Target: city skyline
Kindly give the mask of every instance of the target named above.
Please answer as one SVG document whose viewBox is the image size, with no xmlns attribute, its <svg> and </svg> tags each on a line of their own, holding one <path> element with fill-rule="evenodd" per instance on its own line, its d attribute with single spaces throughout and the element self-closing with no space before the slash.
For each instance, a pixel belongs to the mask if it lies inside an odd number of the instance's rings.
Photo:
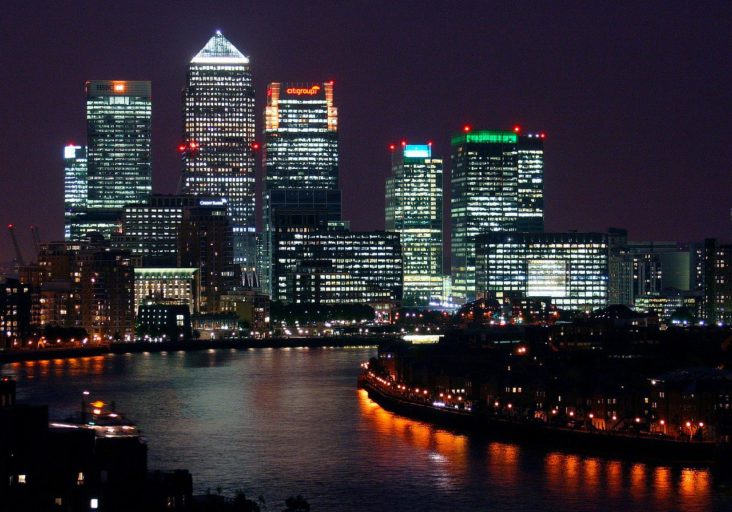
<svg viewBox="0 0 732 512">
<path fill-rule="evenodd" d="M 5 189 L 14 191 L 1 208 L 2 221 L 18 225 L 22 246 L 31 248 L 25 225 L 39 224 L 43 241 L 63 238 L 63 162 L 58 149 L 71 141 L 83 146 L 83 81 L 100 78 L 152 80 L 155 91 L 153 102 L 153 191 L 173 193 L 180 173 L 177 146 L 180 141 L 180 90 L 184 85 L 186 64 L 217 28 L 254 62 L 257 134 L 260 139 L 264 84 L 274 80 L 335 79 L 341 112 L 341 157 L 344 215 L 356 230 L 383 228 L 383 198 L 364 190 L 380 191 L 389 172 L 388 142 L 434 140 L 436 155 L 444 159 L 449 153 L 449 137 L 466 122 L 478 128 L 509 128 L 515 124 L 547 131 L 546 230 L 602 231 L 609 226 L 628 227 L 632 239 L 699 240 L 707 236 L 729 238 L 729 204 L 724 193 L 731 181 L 724 168 L 730 151 L 723 143 L 730 124 L 722 115 L 731 97 L 721 87 L 730 72 L 714 49 L 728 46 L 722 5 L 685 17 L 679 11 L 659 13 L 648 4 L 634 11 L 633 23 L 622 24 L 610 9 L 582 10 L 568 8 L 564 13 L 493 11 L 490 20 L 470 13 L 480 12 L 478 4 L 466 4 L 423 49 L 409 40 L 425 27 L 434 27 L 447 11 L 375 5 L 359 9 L 359 18 L 374 30 L 355 29 L 352 34 L 335 28 L 355 15 L 351 10 L 316 2 L 312 9 L 328 10 L 330 23 L 299 23 L 316 19 L 300 10 L 282 13 L 276 24 L 288 37 L 256 25 L 271 16 L 277 7 L 224 7 L 216 14 L 190 20 L 182 13 L 137 6 L 132 7 L 63 12 L 52 6 L 42 20 L 26 14 L 31 7 L 13 6 L 0 24 L 21 20 L 30 27 L 53 21 L 58 27 L 53 40 L 41 38 L 21 53 L 24 31 L 2 30 L 3 62 L 19 83 L 6 83 L 2 145 L 6 158 Z M 156 16 L 178 24 L 175 31 L 163 29 L 136 42 L 134 35 L 149 28 Z M 32 60 L 38 50 L 51 55 L 37 71 L 21 64 L 19 57 Z M 416 80 L 435 64 L 442 65 L 440 76 Z M 7 239 L 0 249 L 0 260 L 12 259 L 12 248 Z M 406 18 L 416 22 L 397 35 L 391 29 Z M 144 15 L 134 30 L 124 27 L 133 14 Z M 114 16 L 114 37 L 99 37 Z M 472 43 L 486 52 L 456 52 Z M 544 67 L 566 59 L 555 73 Z M 506 79 L 494 80 L 496 70 L 508 71 Z M 490 27 L 501 29 L 494 36 L 484 33 Z M 43 208 L 23 208 L 28 203 L 47 205 Z M 144 47 L 149 59 L 135 58 Z M 546 21 L 563 16 L 558 26 Z M 688 201 L 689 208 L 678 208 L 679 201 Z M 515 30 L 523 21 L 525 30 Z"/>
</svg>

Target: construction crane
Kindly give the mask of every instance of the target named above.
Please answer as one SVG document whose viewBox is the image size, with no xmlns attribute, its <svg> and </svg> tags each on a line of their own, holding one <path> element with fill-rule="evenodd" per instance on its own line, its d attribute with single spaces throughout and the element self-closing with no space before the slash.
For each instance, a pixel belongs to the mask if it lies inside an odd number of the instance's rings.
<svg viewBox="0 0 732 512">
<path fill-rule="evenodd" d="M 16 254 L 16 260 L 18 265 L 21 266 L 26 265 L 22 256 L 21 250 L 16 237 L 13 224 L 8 224 L 8 230 L 10 234 L 15 250 Z"/>
<path fill-rule="evenodd" d="M 40 240 L 38 226 L 34 225 L 30 225 L 30 229 L 32 234 L 34 247 L 36 256 L 37 257 L 40 252 Z"/>
</svg>

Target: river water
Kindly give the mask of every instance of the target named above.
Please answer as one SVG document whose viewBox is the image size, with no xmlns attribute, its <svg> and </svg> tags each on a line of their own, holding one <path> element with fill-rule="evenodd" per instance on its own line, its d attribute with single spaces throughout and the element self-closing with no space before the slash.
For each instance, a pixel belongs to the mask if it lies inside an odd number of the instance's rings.
<svg viewBox="0 0 732 512">
<path fill-rule="evenodd" d="M 83 390 L 90 390 L 92 399 L 114 400 L 120 410 L 139 425 L 148 441 L 150 469 L 190 469 L 197 494 L 220 488 L 226 495 L 242 489 L 249 497 L 264 496 L 270 512 L 282 510 L 284 497 L 301 493 L 316 511 L 376 510 L 383 511 L 471 511 L 476 510 L 561 511 L 732 511 L 732 478 L 707 469 L 668 466 L 556 452 L 453 433 L 386 412 L 355 387 L 360 363 L 373 355 L 375 349 L 262 349 L 115 355 L 11 364 L 0 367 L 0 373 L 18 378 L 18 401 L 49 405 L 51 417 L 61 418 L 78 409 Z"/>
</svg>

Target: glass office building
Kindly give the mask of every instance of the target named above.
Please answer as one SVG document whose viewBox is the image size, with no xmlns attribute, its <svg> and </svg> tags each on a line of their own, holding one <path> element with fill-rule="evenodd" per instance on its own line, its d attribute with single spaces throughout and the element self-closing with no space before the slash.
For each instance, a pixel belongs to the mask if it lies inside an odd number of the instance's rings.
<svg viewBox="0 0 732 512">
<path fill-rule="evenodd" d="M 302 301 L 307 294 L 303 295 L 298 286 L 293 286 L 293 278 L 302 283 L 306 272 L 323 274 L 323 268 L 328 267 L 325 273 L 330 280 L 337 279 L 338 275 L 345 276 L 341 285 L 344 291 L 351 289 L 356 283 L 381 301 L 401 302 L 402 296 L 403 278 L 402 253 L 399 234 L 381 231 L 361 232 L 352 232 L 341 222 L 331 222 L 328 227 L 315 229 L 305 232 L 289 231 L 278 237 L 277 254 L 282 256 L 273 260 L 274 273 L 277 279 L 273 284 L 273 299 L 291 303 L 295 301 L 293 293 L 298 292 Z M 342 302 L 353 302 L 353 297 L 346 299 L 344 294 Z"/>
<path fill-rule="evenodd" d="M 392 148 L 392 173 L 386 182 L 386 203 L 385 218 L 386 230 L 400 233 L 403 258 L 403 303 L 407 306 L 425 306 L 441 297 L 443 280 L 442 271 L 442 226 L 443 168 L 441 159 L 432 158 L 431 144 L 421 145 L 404 145 Z"/>
<path fill-rule="evenodd" d="M 451 205 L 452 239 L 451 268 L 453 294 L 456 302 L 467 302 L 475 299 L 475 237 L 482 233 L 497 231 L 543 231 L 543 134 L 518 135 L 518 128 L 514 131 L 473 131 L 469 130 L 452 138 L 452 188 Z"/>
<path fill-rule="evenodd" d="M 341 220 L 341 204 L 339 186 L 337 110 L 334 104 L 334 82 L 273 82 L 268 86 L 265 119 L 263 156 L 265 175 L 265 190 L 263 196 L 263 231 L 260 241 L 260 257 L 259 274 L 263 290 L 273 296 L 278 292 L 273 291 L 274 282 L 283 276 L 276 276 L 275 259 L 277 233 L 295 230 L 312 230 L 314 217 L 324 226 L 327 222 Z M 286 219 L 287 224 L 281 227 L 276 225 L 278 219 Z M 296 224 L 301 218 L 304 224 Z"/>
<path fill-rule="evenodd" d="M 255 163 L 253 142 L 255 138 L 254 89 L 250 61 L 218 31 L 190 62 L 183 97 L 183 112 L 184 116 L 183 139 L 179 148 L 184 165 L 183 176 L 183 192 L 188 195 L 225 198 L 227 202 L 227 212 L 231 220 L 234 234 L 234 259 L 245 270 L 253 270 L 256 255 L 255 230 Z"/>
<path fill-rule="evenodd" d="M 476 281 L 477 297 L 502 299 L 511 297 L 530 298 L 549 298 L 559 309 L 574 310 L 592 310 L 608 306 L 608 235 L 601 233 L 538 233 L 494 232 L 478 236 L 475 241 Z"/>
<path fill-rule="evenodd" d="M 264 163 L 267 190 L 282 189 L 312 189 L 327 190 L 338 189 L 338 137 L 337 112 L 333 98 L 334 82 L 316 83 L 276 83 L 269 84 L 265 117 L 264 144 Z"/>
<path fill-rule="evenodd" d="M 87 199 L 87 152 L 86 147 L 77 146 L 70 144 L 64 147 L 64 234 L 65 240 L 70 240 L 72 227 L 78 213 L 86 207 Z"/>
<path fill-rule="evenodd" d="M 152 189 L 151 156 L 151 86 L 149 81 L 88 81 L 86 85 L 87 103 L 88 175 L 88 192 L 87 205 L 90 210 L 120 210 L 127 204 L 144 201 L 149 197 Z"/>
</svg>

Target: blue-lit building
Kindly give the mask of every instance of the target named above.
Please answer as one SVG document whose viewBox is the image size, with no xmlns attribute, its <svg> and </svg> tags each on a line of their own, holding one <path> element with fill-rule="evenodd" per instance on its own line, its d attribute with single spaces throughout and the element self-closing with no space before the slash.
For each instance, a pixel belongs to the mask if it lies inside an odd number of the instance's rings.
<svg viewBox="0 0 732 512">
<path fill-rule="evenodd" d="M 443 241 L 442 233 L 443 223 L 442 203 L 443 193 L 443 173 L 442 160 L 433 158 L 431 144 L 419 145 L 405 145 L 398 147 L 392 146 L 392 173 L 386 182 L 386 201 L 385 220 L 386 230 L 396 232 L 400 234 L 403 260 L 403 304 L 410 306 L 426 306 L 431 302 L 442 297 L 443 274 L 442 269 Z"/>
<path fill-rule="evenodd" d="M 66 240 L 70 240 L 72 228 L 77 215 L 86 208 L 87 202 L 87 152 L 86 147 L 70 144 L 64 147 L 64 236 Z"/>
</svg>

